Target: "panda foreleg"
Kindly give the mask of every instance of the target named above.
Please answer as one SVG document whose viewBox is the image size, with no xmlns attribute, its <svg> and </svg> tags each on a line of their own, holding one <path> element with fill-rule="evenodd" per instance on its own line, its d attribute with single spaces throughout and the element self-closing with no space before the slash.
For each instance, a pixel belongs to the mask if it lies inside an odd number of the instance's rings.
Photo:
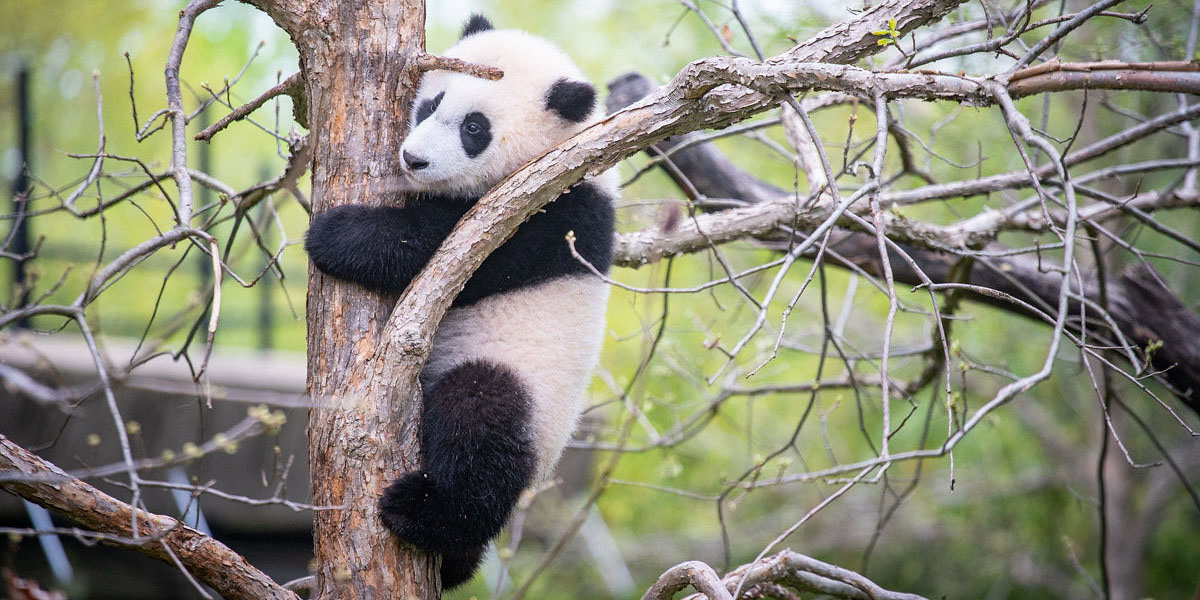
<svg viewBox="0 0 1200 600">
<path fill-rule="evenodd" d="M 340 205 L 313 216 L 305 240 L 305 248 L 315 266 L 323 273 L 344 280 L 356 283 L 373 290 L 387 292 L 401 292 L 428 262 L 441 241 L 454 225 L 453 214 L 422 215 L 416 207 L 376 207 L 357 205 Z"/>
<path fill-rule="evenodd" d="M 379 503 L 381 518 L 398 537 L 420 548 L 443 555 L 443 572 L 448 580 L 469 579 L 485 546 L 503 529 L 522 491 L 530 485 L 536 469 L 536 450 L 529 422 L 531 398 L 510 368 L 482 361 L 471 361 L 455 366 L 425 392 L 422 422 L 423 469 L 403 476 L 386 489 Z"/>
</svg>

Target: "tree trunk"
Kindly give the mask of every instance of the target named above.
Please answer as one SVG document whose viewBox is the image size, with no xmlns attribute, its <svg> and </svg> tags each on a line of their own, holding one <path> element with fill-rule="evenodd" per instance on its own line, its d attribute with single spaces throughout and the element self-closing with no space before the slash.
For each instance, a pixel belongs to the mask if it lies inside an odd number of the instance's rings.
<svg viewBox="0 0 1200 600">
<path fill-rule="evenodd" d="M 314 547 L 318 581 L 313 598 L 439 598 L 436 561 L 408 547 L 402 547 L 377 518 L 376 503 L 382 489 L 398 474 L 419 466 L 417 390 L 403 390 L 393 396 L 393 382 L 382 377 L 374 360 L 382 332 L 395 301 L 325 276 L 310 267 L 307 316 L 309 392 L 317 406 L 310 412 L 308 432 L 313 502 L 318 505 L 342 505 L 343 509 L 315 513 Z M 420 75 L 414 61 L 424 49 L 424 2 L 417 0 L 364 3 L 347 1 L 309 7 L 299 27 L 289 28 L 300 53 L 313 149 L 312 206 L 315 213 L 349 203 L 378 204 L 398 201 L 394 175 L 400 171 L 400 144 L 406 132 L 406 119 Z"/>
</svg>

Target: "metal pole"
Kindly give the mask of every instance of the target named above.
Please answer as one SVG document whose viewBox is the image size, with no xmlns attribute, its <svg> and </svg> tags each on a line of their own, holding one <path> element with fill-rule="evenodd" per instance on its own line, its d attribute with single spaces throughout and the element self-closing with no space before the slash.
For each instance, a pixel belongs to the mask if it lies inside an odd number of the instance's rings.
<svg viewBox="0 0 1200 600">
<path fill-rule="evenodd" d="M 30 249 L 28 222 L 26 215 L 30 191 L 29 179 L 32 114 L 29 95 L 29 72 L 27 67 L 21 65 L 17 74 L 17 96 L 19 169 L 12 186 L 12 207 L 15 218 L 5 245 L 7 251 L 17 256 L 14 266 L 13 275 L 14 288 L 17 292 L 17 307 L 23 306 L 28 301 L 27 276 L 25 263 Z M 14 326 L 18 328 L 29 328 L 28 319 L 21 319 Z"/>
</svg>

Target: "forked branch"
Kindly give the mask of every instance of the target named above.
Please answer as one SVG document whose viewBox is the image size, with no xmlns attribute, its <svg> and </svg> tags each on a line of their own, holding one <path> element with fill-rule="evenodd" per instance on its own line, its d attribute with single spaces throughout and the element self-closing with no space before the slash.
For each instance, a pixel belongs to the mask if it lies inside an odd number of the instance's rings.
<svg viewBox="0 0 1200 600">
<path fill-rule="evenodd" d="M 747 592 L 770 585 L 781 585 L 796 591 L 849 600 L 925 600 L 922 596 L 887 590 L 857 572 L 823 562 L 789 550 L 785 550 L 755 563 L 744 565 L 732 571 L 723 578 L 719 578 L 710 566 L 700 561 L 688 561 L 668 569 L 643 596 L 641 600 L 670 600 L 676 592 L 690 586 L 700 593 L 689 596 L 684 600 L 734 600 L 734 593 L 739 598 L 754 597 Z"/>
<path fill-rule="evenodd" d="M 234 122 L 244 119 L 268 101 L 281 95 L 287 95 L 293 98 L 293 102 L 300 106 L 298 98 L 302 93 L 303 87 L 303 77 L 298 71 L 249 102 L 240 106 L 216 122 L 195 135 L 194 139 L 207 142 L 216 133 L 224 129 Z M 297 116 L 301 115 L 302 110 L 296 110 Z"/>
</svg>

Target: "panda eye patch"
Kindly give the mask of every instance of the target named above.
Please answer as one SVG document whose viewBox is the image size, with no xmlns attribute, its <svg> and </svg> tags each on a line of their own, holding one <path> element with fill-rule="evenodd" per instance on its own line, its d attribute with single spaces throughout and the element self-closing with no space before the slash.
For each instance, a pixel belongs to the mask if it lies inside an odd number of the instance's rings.
<svg viewBox="0 0 1200 600">
<path fill-rule="evenodd" d="M 490 129 L 490 121 L 481 112 L 472 112 L 465 116 L 460 126 L 460 137 L 464 151 L 468 157 L 473 158 L 477 156 L 487 148 L 493 138 Z"/>
<path fill-rule="evenodd" d="M 416 113 L 416 124 L 419 124 L 433 114 L 437 109 L 445 94 L 444 90 L 438 94 L 434 98 L 425 101 L 420 104 Z"/>
</svg>

